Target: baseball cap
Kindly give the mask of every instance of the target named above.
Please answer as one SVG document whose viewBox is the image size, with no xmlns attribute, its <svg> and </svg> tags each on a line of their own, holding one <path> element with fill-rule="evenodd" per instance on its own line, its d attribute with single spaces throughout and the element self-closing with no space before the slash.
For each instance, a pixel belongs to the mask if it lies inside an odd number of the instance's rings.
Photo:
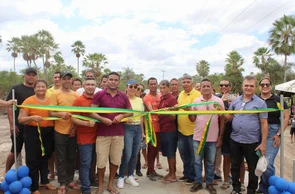
<svg viewBox="0 0 295 194">
<path fill-rule="evenodd" d="M 131 85 L 134 84 L 138 85 L 138 83 L 134 80 L 128 80 L 127 83 L 127 85 Z"/>
<path fill-rule="evenodd" d="M 37 75 L 37 70 L 34 68 L 30 67 L 26 69 L 25 70 L 25 74 L 34 73 Z"/>
<path fill-rule="evenodd" d="M 72 79 L 73 76 L 71 72 L 62 72 L 61 74 L 61 78 L 65 77 L 66 76 L 70 76 Z"/>
</svg>

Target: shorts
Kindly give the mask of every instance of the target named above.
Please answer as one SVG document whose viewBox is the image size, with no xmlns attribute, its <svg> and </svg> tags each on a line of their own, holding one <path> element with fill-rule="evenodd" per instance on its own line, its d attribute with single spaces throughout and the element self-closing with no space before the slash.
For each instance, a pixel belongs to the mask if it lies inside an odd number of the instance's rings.
<svg viewBox="0 0 295 194">
<path fill-rule="evenodd" d="M 124 136 L 98 136 L 96 140 L 96 145 L 97 163 L 97 167 L 101 169 L 106 167 L 108 158 L 110 158 L 110 163 L 112 163 L 114 165 L 119 166 L 121 163 L 122 154 L 124 146 Z"/>
<path fill-rule="evenodd" d="M 293 135 L 295 132 L 295 128 L 291 128 L 290 130 L 290 134 Z"/>
<path fill-rule="evenodd" d="M 160 132 L 160 136 L 161 146 L 160 148 L 162 152 L 162 155 L 169 158 L 172 158 L 176 156 L 177 142 L 177 130 L 170 132 Z"/>
<path fill-rule="evenodd" d="M 16 152 L 19 153 L 21 152 L 24 142 L 24 125 L 23 125 L 17 124 L 19 125 L 15 125 L 18 127 L 19 131 L 18 135 L 16 137 Z M 11 137 L 12 144 L 10 152 L 13 153 L 14 153 L 14 140 L 13 135 L 9 136 Z"/>
</svg>

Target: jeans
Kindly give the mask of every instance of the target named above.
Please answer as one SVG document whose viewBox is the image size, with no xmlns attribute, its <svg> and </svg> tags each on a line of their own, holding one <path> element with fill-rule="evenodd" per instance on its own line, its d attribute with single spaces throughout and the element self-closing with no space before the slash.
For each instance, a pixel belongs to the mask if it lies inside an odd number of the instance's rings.
<svg viewBox="0 0 295 194">
<path fill-rule="evenodd" d="M 124 125 L 124 147 L 122 160 L 119 171 L 119 177 L 123 178 L 127 167 L 128 167 L 128 176 L 129 176 L 133 175 L 136 163 L 136 159 L 140 149 L 140 143 L 142 136 L 142 130 L 140 125 Z"/>
<path fill-rule="evenodd" d="M 83 145 L 79 145 L 80 159 L 80 165 L 79 174 L 81 182 L 81 188 L 82 192 L 90 192 L 90 184 L 91 168 L 91 164 L 95 156 L 95 144 L 87 144 Z"/>
<path fill-rule="evenodd" d="M 195 178 L 195 172 L 194 165 L 195 155 L 193 145 L 193 135 L 187 136 L 184 135 L 179 132 L 178 133 L 178 147 L 181 158 L 183 162 L 183 174 L 187 179 L 194 180 Z"/>
<path fill-rule="evenodd" d="M 273 175 L 275 175 L 275 172 L 274 161 L 276 157 L 279 150 L 279 147 L 274 147 L 273 144 L 274 142 L 272 138 L 276 135 L 280 127 L 280 125 L 278 124 L 269 124 L 268 127 L 268 134 L 266 150 L 265 156 L 268 162 L 267 169 L 263 174 L 262 174 L 260 183 L 259 184 L 259 188 L 264 194 L 268 194 L 268 186 L 269 188 L 268 179 Z"/>
<path fill-rule="evenodd" d="M 202 155 L 195 155 L 195 162 L 194 164 L 196 177 L 195 175 L 195 182 L 197 183 L 201 183 L 203 182 L 202 177 L 202 172 L 204 155 L 206 158 L 206 184 L 213 184 L 214 176 L 215 159 L 216 151 L 216 142 L 206 142 L 204 148 Z M 194 149 L 194 153 L 196 153 L 198 149 L 200 142 L 195 140 L 193 141 Z"/>
</svg>

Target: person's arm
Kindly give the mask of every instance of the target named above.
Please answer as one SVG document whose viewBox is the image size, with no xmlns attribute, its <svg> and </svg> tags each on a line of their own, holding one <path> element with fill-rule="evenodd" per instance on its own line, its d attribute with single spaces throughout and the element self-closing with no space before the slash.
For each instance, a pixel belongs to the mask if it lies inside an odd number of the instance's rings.
<svg viewBox="0 0 295 194">
<path fill-rule="evenodd" d="M 261 143 L 260 144 L 255 150 L 260 150 L 262 155 L 264 155 L 266 151 L 266 145 L 268 133 L 268 123 L 267 118 L 260 118 L 261 133 L 262 135 Z"/>
<path fill-rule="evenodd" d="M 283 133 L 282 131 L 281 133 L 281 128 L 279 128 L 277 134 L 272 138 L 273 140 L 273 146 L 275 147 L 279 147 L 281 143 L 280 139 L 281 135 L 285 135 Z M 287 127 L 289 122 L 289 111 L 290 110 L 286 109 L 284 111 L 284 132 Z M 279 133 L 280 135 L 278 135 Z"/>
<path fill-rule="evenodd" d="M 34 115 L 28 116 L 27 112 L 24 109 L 20 109 L 18 120 L 19 123 L 24 125 L 34 121 L 38 123 L 39 123 L 43 120 L 41 116 L 37 115 Z"/>
<path fill-rule="evenodd" d="M 5 101 L 0 99 L 0 107 L 8 107 L 12 105 L 14 103 L 16 103 L 16 100 L 11 100 Z"/>
<path fill-rule="evenodd" d="M 79 126 L 94 127 L 95 123 L 94 121 L 80 120 L 82 119 L 74 118 L 72 116 L 71 120 L 74 125 Z"/>
<path fill-rule="evenodd" d="M 218 120 L 219 124 L 219 134 L 218 139 L 216 145 L 217 148 L 221 147 L 223 142 L 224 133 L 225 123 L 225 117 L 222 115 L 220 115 Z"/>
<path fill-rule="evenodd" d="M 90 113 L 90 117 L 91 117 L 101 122 L 106 125 L 108 125 L 108 126 L 112 124 L 112 120 L 109 119 L 105 117 L 103 117 L 96 113 Z M 91 107 L 97 107 L 99 106 L 95 104 L 91 104 Z"/>
</svg>

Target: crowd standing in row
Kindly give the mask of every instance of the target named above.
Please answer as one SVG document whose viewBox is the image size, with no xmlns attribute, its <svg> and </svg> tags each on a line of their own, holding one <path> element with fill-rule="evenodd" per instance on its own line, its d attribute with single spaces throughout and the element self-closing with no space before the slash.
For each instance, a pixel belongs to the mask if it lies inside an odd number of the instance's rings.
<svg viewBox="0 0 295 194">
<path fill-rule="evenodd" d="M 14 162 L 14 145 L 18 155 L 25 142 L 26 163 L 30 170 L 30 176 L 33 182 L 31 188 L 32 193 L 39 194 L 39 185 L 51 190 L 57 189 L 50 182 L 49 178 L 54 179 L 54 166 L 55 160 L 59 185 L 58 194 L 66 194 L 67 188 L 80 189 L 83 194 L 90 194 L 90 186 L 98 182 L 97 193 L 102 193 L 105 170 L 108 163 L 110 170 L 107 190 L 112 194 L 120 193 L 114 186 L 114 180 L 118 171 L 117 188 L 123 189 L 125 183 L 135 186 L 140 186 L 133 174 L 136 169 L 137 176 L 142 176 L 140 164 L 140 150 L 145 151 L 145 140 L 144 120 L 139 114 L 125 113 L 75 113 L 60 111 L 51 111 L 26 108 L 17 109 L 15 124 L 12 118 L 12 90 L 5 101 L 0 101 L 0 106 L 8 106 L 8 117 L 12 140 L 14 124 L 16 128 L 16 145 L 12 142 L 12 147 L 6 162 L 6 172 L 11 168 Z M 191 186 L 190 191 L 195 193 L 203 188 L 203 181 L 210 194 L 218 193 L 215 188 L 216 180 L 221 179 L 221 163 L 223 155 L 223 168 L 224 182 L 220 188 L 225 190 L 230 187 L 230 173 L 233 187 L 232 194 L 240 193 L 245 189 L 243 184 L 245 171 L 244 160 L 248 163 L 249 178 L 247 190 L 247 194 L 262 193 L 268 193 L 268 178 L 275 174 L 274 161 L 279 149 L 281 132 L 280 127 L 280 112 L 249 114 L 213 114 L 207 138 L 204 147 L 204 151 L 200 156 L 196 153 L 200 145 L 204 130 L 211 115 L 190 114 L 186 115 L 160 115 L 152 114 L 152 124 L 155 131 L 157 142 L 156 146 L 147 145 L 147 155 L 143 154 L 147 168 L 147 175 L 151 181 L 160 180 L 165 183 L 171 183 L 179 181 Z M 249 110 L 265 108 L 276 108 L 280 98 L 272 93 L 272 84 L 270 78 L 264 78 L 259 82 L 260 96 L 255 95 L 257 82 L 255 77 L 249 76 L 244 77 L 241 96 L 230 95 L 231 83 L 226 80 L 222 80 L 219 85 L 220 95 L 214 95 L 213 85 L 209 79 L 204 79 L 193 88 L 193 80 L 191 76 L 185 75 L 181 80 L 183 91 L 179 91 L 180 83 L 175 78 L 170 81 L 163 80 L 159 83 L 160 93 L 157 93 L 158 85 L 157 79 L 153 77 L 149 78 L 147 82 L 149 93 L 145 95 L 144 86 L 133 80 L 128 80 L 125 92 L 119 91 L 120 75 L 114 72 L 102 77 L 99 89 L 92 70 L 86 72 L 83 84 L 80 79 L 72 79 L 73 75 L 69 72 L 55 72 L 53 76 L 53 85 L 49 90 L 46 81 L 37 79 L 37 71 L 33 68 L 27 68 L 24 75 L 24 83 L 13 86 L 17 103 L 25 105 L 29 104 L 61 106 L 99 107 L 120 108 L 141 111 L 151 111 L 164 108 L 174 108 L 178 105 L 207 102 L 201 106 L 193 106 L 184 110 L 208 111 L 219 110 Z M 159 151 L 167 158 L 168 168 L 168 175 L 162 176 L 156 172 L 154 166 Z M 258 185 L 258 178 L 254 172 L 259 158 L 258 151 L 268 159 L 268 168 L 262 175 Z M 176 179 L 176 153 L 177 147 L 183 164 L 183 177 Z M 74 181 L 77 153 L 79 157 L 79 178 L 81 182 L 81 186 Z M 83 120 L 73 117 L 73 113 L 98 119 L 99 123 Z M 284 102 L 284 130 L 287 126 L 289 117 L 288 106 Z M 62 118 L 54 121 L 43 119 L 50 116 Z M 217 102 L 218 106 L 208 102 Z M 120 122 L 125 118 L 127 122 Z M 203 176 L 203 162 L 205 168 Z"/>
</svg>

